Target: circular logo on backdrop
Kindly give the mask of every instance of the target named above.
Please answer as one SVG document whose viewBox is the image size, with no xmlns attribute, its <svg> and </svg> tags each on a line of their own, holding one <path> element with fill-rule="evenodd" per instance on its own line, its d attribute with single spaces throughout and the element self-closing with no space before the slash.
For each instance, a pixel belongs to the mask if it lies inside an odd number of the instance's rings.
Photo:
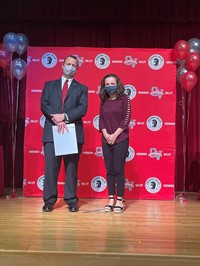
<svg viewBox="0 0 200 266">
<path fill-rule="evenodd" d="M 44 115 L 42 115 L 40 119 L 40 124 L 42 128 L 44 128 L 45 122 L 46 119 Z"/>
<path fill-rule="evenodd" d="M 99 129 L 99 115 L 98 115 L 94 117 L 93 121 L 93 125 L 98 131 Z"/>
<path fill-rule="evenodd" d="M 157 54 L 153 55 L 148 59 L 148 64 L 150 68 L 154 70 L 158 70 L 162 68 L 164 64 L 164 59 L 161 55 Z"/>
<path fill-rule="evenodd" d="M 103 69 L 107 68 L 110 64 L 110 59 L 108 55 L 104 54 L 100 54 L 96 56 L 95 60 L 95 64 L 98 68 Z"/>
<path fill-rule="evenodd" d="M 57 58 L 55 54 L 51 53 L 47 53 L 43 55 L 42 59 L 42 63 L 44 67 L 49 68 L 53 68 L 57 63 Z"/>
<path fill-rule="evenodd" d="M 154 177 L 149 178 L 145 183 L 145 186 L 146 190 L 150 193 L 156 193 L 160 191 L 161 187 L 161 183 L 159 179 Z"/>
<path fill-rule="evenodd" d="M 160 117 L 156 116 L 153 116 L 149 117 L 146 123 L 147 126 L 149 130 L 153 131 L 157 131 L 160 130 L 163 124 L 162 119 Z"/>
<path fill-rule="evenodd" d="M 135 87 L 129 84 L 125 85 L 125 94 L 126 94 L 130 97 L 130 101 L 131 100 L 135 97 L 137 92 L 136 91 Z"/>
<path fill-rule="evenodd" d="M 128 151 L 127 158 L 126 156 L 126 161 L 131 161 L 135 156 L 135 152 L 133 148 L 129 146 Z"/>
<path fill-rule="evenodd" d="M 39 177 L 37 181 L 37 185 L 39 189 L 43 191 L 44 185 L 44 175 L 43 175 Z"/>
<path fill-rule="evenodd" d="M 104 191 L 107 186 L 107 181 L 101 176 L 97 176 L 93 178 L 91 182 L 91 186 L 94 191 L 99 192 L 100 192 Z"/>
</svg>

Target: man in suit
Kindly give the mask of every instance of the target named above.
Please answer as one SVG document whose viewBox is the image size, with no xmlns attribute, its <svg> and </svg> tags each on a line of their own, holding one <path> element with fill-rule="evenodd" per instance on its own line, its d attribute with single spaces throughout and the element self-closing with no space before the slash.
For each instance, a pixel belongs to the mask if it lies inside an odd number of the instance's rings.
<svg viewBox="0 0 200 266">
<path fill-rule="evenodd" d="M 78 60 L 74 55 L 70 55 L 65 58 L 62 66 L 63 74 L 60 79 L 46 82 L 44 88 L 41 99 L 41 110 L 45 117 L 46 117 L 42 140 L 44 144 L 45 164 L 45 172 L 43 196 L 44 203 L 45 203 L 42 209 L 45 212 L 52 212 L 58 196 L 57 183 L 62 157 L 64 160 L 66 175 L 64 190 L 64 199 L 68 206 L 68 210 L 71 212 L 78 212 L 78 198 L 76 193 L 78 177 L 77 177 L 79 157 L 84 143 L 84 131 L 82 118 L 86 115 L 88 104 L 88 88 L 74 79 L 74 75 L 78 69 Z M 58 129 L 58 133 L 62 134 L 64 130 L 67 130 L 67 123 L 75 123 L 78 148 L 78 153 L 74 154 L 59 156 L 55 156 L 53 139 L 52 126 L 57 125 Z"/>
</svg>

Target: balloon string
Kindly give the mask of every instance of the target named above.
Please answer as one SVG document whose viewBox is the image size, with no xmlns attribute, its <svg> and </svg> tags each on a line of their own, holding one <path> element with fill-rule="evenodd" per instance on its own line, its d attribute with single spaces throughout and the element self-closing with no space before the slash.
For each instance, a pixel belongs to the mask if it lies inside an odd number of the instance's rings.
<svg viewBox="0 0 200 266">
<path fill-rule="evenodd" d="M 10 66 L 11 80 L 10 99 L 11 109 L 11 125 L 12 143 L 12 184 L 11 197 L 16 197 L 15 184 L 15 159 L 16 141 L 16 137 L 15 126 L 16 122 L 14 118 L 14 95 L 13 82 L 12 65 L 12 52 L 11 54 L 11 62 Z"/>
<path fill-rule="evenodd" d="M 188 137 L 188 133 L 189 123 L 190 107 L 191 99 L 191 91 L 188 92 L 187 103 L 187 118 L 186 133 L 187 138 Z"/>
<path fill-rule="evenodd" d="M 184 89 L 183 86 L 181 86 L 182 90 L 182 120 L 183 138 L 183 193 L 182 193 L 176 197 L 182 202 L 186 202 L 188 201 L 185 194 L 186 184 L 186 158 L 187 140 L 188 134 L 189 108 L 190 103 L 191 99 L 191 94 L 187 95 L 187 111 L 186 108 L 186 98 L 185 96 L 186 94 Z"/>
<path fill-rule="evenodd" d="M 12 112 L 11 110 L 13 109 L 9 107 L 11 106 L 12 108 L 11 98 L 11 84 L 8 77 L 7 76 L 6 81 L 5 87 L 7 88 L 7 92 L 6 105 L 8 109 L 8 120 L 9 136 L 9 140 L 12 144 Z"/>
<path fill-rule="evenodd" d="M 182 86 L 182 123 L 183 139 L 183 191 L 185 191 L 185 187 L 186 171 L 186 134 L 185 130 L 186 120 L 186 113 L 185 96 L 185 92 Z"/>
<path fill-rule="evenodd" d="M 18 114 L 19 100 L 19 80 L 17 80 L 17 86 L 16 103 L 15 117 L 14 124 L 14 131 L 13 148 L 13 183 L 12 192 L 11 196 L 14 197 L 16 197 L 15 186 L 15 167 L 16 151 L 16 142 L 17 134 L 18 120 L 17 122 L 18 118 Z"/>
<path fill-rule="evenodd" d="M 186 159 L 187 143 L 188 137 L 189 121 L 190 108 L 191 98 L 191 91 L 187 93 L 187 97 L 188 98 L 184 99 L 184 110 L 183 131 L 183 147 L 184 171 L 184 192 L 186 189 L 186 171 L 187 167 L 186 163 Z M 186 106 L 186 102 L 187 100 L 187 104 Z"/>
<path fill-rule="evenodd" d="M 10 104 L 11 108 L 10 107 L 11 113 L 11 120 L 10 118 L 11 122 L 11 128 L 12 142 L 13 144 L 13 135 L 14 137 L 13 130 L 13 119 L 14 121 L 13 116 L 14 116 L 13 114 L 13 110 L 14 106 L 13 108 L 14 103 L 13 90 L 13 85 L 12 70 L 12 52 L 11 54 L 10 69 L 11 77 L 10 88 L 9 97 L 10 95 L 9 100 Z"/>
</svg>

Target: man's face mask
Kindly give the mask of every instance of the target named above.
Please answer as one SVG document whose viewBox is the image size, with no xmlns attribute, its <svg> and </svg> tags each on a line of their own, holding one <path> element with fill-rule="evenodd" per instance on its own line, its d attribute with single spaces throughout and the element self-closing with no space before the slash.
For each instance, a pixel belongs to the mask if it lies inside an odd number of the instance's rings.
<svg viewBox="0 0 200 266">
<path fill-rule="evenodd" d="M 117 85 L 113 85 L 111 86 L 107 86 L 105 87 L 105 91 L 110 95 L 114 94 L 115 93 L 117 89 Z"/>
<path fill-rule="evenodd" d="M 72 65 L 65 65 L 64 64 L 63 69 L 64 74 L 68 76 L 69 75 L 74 75 L 75 74 L 77 69 Z"/>
</svg>

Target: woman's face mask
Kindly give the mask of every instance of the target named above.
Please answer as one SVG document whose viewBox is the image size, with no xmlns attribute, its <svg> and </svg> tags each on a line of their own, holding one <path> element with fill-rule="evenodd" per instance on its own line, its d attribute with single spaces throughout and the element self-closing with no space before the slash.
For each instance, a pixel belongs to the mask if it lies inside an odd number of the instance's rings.
<svg viewBox="0 0 200 266">
<path fill-rule="evenodd" d="M 63 71 L 65 75 L 69 76 L 70 74 L 70 76 L 75 74 L 77 69 L 75 69 L 77 68 L 72 65 L 64 65 L 63 67 Z"/>
<path fill-rule="evenodd" d="M 110 95 L 114 94 L 115 93 L 117 89 L 117 85 L 110 85 L 112 86 L 107 86 L 105 87 L 105 91 Z"/>
</svg>

